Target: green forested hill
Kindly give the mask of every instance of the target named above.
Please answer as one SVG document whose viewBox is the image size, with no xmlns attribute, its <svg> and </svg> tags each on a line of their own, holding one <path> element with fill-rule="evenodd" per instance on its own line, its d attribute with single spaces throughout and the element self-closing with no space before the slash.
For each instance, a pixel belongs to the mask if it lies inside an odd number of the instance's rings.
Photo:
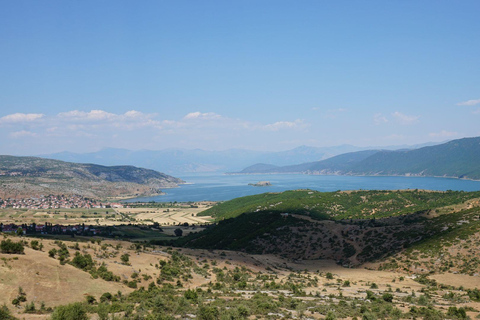
<svg viewBox="0 0 480 320">
<path fill-rule="evenodd" d="M 363 174 L 372 175 L 376 174 L 387 175 L 401 175 L 442 176 L 476 179 L 480 179 L 480 137 L 475 138 L 467 138 L 451 141 L 444 144 L 407 151 L 381 151 L 376 153 L 351 167 L 351 172 L 358 174 Z"/>
<path fill-rule="evenodd" d="M 364 151 L 344 154 L 321 161 L 301 164 L 293 166 L 271 168 L 264 166 L 261 171 L 242 170 L 242 173 L 278 173 L 291 172 L 315 174 L 368 175 L 396 175 L 429 176 L 451 177 L 473 179 L 480 179 L 480 137 L 454 140 L 443 144 L 418 149 L 393 151 L 379 150 Z"/>
<path fill-rule="evenodd" d="M 218 204 L 198 215 L 211 215 L 217 220 L 221 220 L 236 217 L 244 213 L 261 212 L 270 212 L 306 215 L 318 220 L 363 219 L 380 218 L 408 214 L 444 206 L 460 203 L 470 199 L 480 197 L 480 192 L 462 192 L 458 191 L 438 192 L 416 190 L 394 191 L 353 191 L 321 192 L 310 190 L 296 190 L 279 193 L 268 193 L 238 198 Z"/>
</svg>

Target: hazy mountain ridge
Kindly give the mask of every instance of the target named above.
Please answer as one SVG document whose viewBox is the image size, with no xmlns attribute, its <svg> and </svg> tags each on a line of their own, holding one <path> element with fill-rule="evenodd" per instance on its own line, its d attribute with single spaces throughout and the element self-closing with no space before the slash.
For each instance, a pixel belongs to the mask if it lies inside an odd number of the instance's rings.
<svg viewBox="0 0 480 320">
<path fill-rule="evenodd" d="M 325 174 L 354 175 L 380 175 L 427 176 L 436 176 L 475 179 L 480 179 L 480 137 L 464 138 L 433 146 L 429 146 L 411 150 L 399 150 L 395 151 L 383 150 L 371 150 L 355 152 L 339 155 L 325 160 L 275 168 L 269 168 L 265 166 L 266 170 L 254 170 L 250 167 L 243 170 L 238 173 L 288 173 Z"/>
<path fill-rule="evenodd" d="M 254 163 L 263 163 L 278 166 L 295 165 L 299 163 L 312 162 L 327 159 L 334 156 L 351 152 L 380 148 L 364 147 L 358 147 L 350 145 L 340 145 L 329 147 L 317 147 L 301 146 L 290 150 L 274 152 L 245 150 L 241 149 L 232 149 L 220 151 L 212 151 L 197 149 L 192 150 L 180 149 L 148 150 L 139 150 L 135 151 L 124 149 L 108 148 L 95 152 L 79 154 L 81 153 L 64 152 L 52 154 L 40 155 L 41 157 L 80 163 L 95 163 L 108 166 L 117 165 L 131 165 L 158 170 L 171 174 L 205 172 L 237 172 Z M 396 146 L 382 147 L 382 149 L 410 149 L 435 143 L 427 143 L 422 145 L 404 146 Z"/>
<path fill-rule="evenodd" d="M 155 194 L 162 188 L 176 187 L 185 181 L 157 171 L 131 166 L 114 166 L 110 167 L 93 164 L 76 163 L 33 157 L 0 156 L 0 177 L 6 194 L 35 195 L 52 193 L 61 194 L 77 194 L 96 197 L 127 196 L 141 194 Z"/>
</svg>

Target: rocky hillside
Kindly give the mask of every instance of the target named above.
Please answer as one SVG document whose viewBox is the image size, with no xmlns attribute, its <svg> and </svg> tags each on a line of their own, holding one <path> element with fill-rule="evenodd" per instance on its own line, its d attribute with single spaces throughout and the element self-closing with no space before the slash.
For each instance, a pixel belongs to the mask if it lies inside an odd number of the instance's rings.
<svg viewBox="0 0 480 320">
<path fill-rule="evenodd" d="M 33 157 L 0 156 L 0 174 L 1 192 L 0 197 L 25 196 L 33 196 L 43 194 L 78 194 L 95 198 L 116 197 L 125 197 L 159 193 L 162 188 L 176 187 L 184 181 L 157 171 L 131 166 L 113 166 L 109 167 L 92 164 L 83 164 Z"/>
</svg>

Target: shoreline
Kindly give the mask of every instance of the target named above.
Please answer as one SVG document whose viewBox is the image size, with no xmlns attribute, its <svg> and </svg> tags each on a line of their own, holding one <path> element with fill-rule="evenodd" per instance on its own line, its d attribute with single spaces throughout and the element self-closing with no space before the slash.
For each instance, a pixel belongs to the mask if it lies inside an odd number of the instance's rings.
<svg viewBox="0 0 480 320">
<path fill-rule="evenodd" d="M 439 178 L 460 180 L 480 182 L 480 179 L 466 178 L 451 176 L 441 176 L 419 175 L 408 174 L 402 175 L 382 175 L 378 174 L 372 175 L 363 174 L 365 175 L 347 174 L 339 174 L 331 173 L 333 174 L 317 173 L 291 172 L 268 172 L 266 173 L 223 173 L 223 175 L 233 175 L 231 176 L 240 175 L 300 175 L 323 176 L 337 176 L 360 177 L 403 177 L 410 178 L 408 177 L 417 178 Z"/>
</svg>

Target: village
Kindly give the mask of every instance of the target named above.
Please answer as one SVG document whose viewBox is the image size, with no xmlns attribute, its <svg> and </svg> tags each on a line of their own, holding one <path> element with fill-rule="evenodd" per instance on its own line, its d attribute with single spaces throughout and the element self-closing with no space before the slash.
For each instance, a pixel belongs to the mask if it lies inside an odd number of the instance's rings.
<svg viewBox="0 0 480 320">
<path fill-rule="evenodd" d="M 87 209 L 102 208 L 122 208 L 125 206 L 120 203 L 105 202 L 77 195 L 49 195 L 45 196 L 24 198 L 10 198 L 4 199 L 0 198 L 0 208 L 3 209 L 7 208 L 18 209 L 64 209 L 83 208 Z"/>
</svg>

